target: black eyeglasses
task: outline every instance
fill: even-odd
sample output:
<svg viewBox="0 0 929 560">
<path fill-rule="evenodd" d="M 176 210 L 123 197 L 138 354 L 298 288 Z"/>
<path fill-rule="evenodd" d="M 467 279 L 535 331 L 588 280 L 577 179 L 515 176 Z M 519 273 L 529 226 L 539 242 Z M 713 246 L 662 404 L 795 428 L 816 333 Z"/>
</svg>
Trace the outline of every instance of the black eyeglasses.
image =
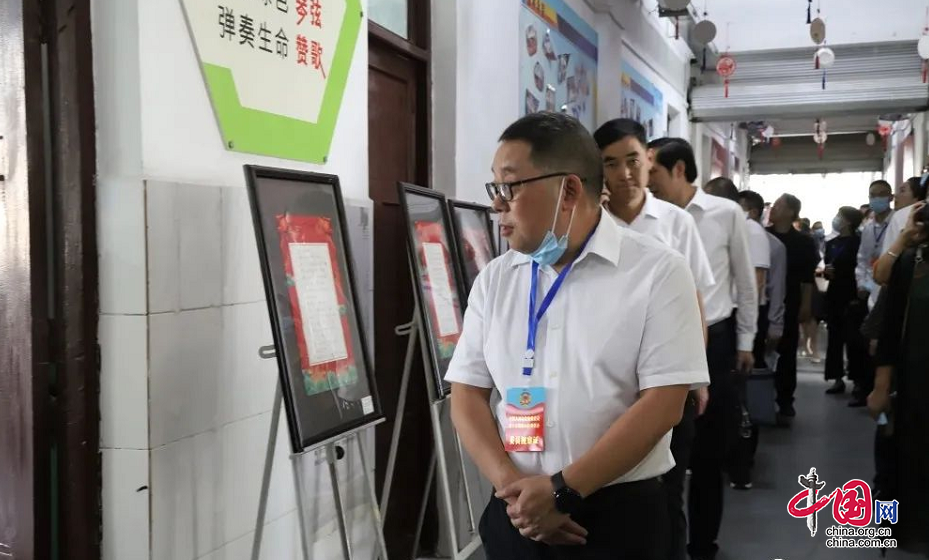
<svg viewBox="0 0 929 560">
<path fill-rule="evenodd" d="M 573 173 L 565 172 L 556 172 L 526 179 L 507 183 L 501 183 L 489 182 L 485 184 L 488 195 L 492 201 L 499 195 L 505 201 L 511 201 L 513 198 L 513 188 L 541 180 L 555 177 L 571 175 Z"/>
</svg>

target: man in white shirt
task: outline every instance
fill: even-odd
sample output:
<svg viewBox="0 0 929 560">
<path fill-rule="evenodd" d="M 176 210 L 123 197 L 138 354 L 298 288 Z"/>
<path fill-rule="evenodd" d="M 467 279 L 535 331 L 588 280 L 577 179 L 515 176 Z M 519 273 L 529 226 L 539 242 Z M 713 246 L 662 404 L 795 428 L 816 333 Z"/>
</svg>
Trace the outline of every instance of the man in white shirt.
<svg viewBox="0 0 929 560">
<path fill-rule="evenodd" d="M 679 422 L 688 389 L 708 382 L 695 285 L 683 257 L 653 240 L 619 227 L 599 205 L 603 166 L 594 140 L 577 120 L 559 113 L 536 113 L 520 119 L 503 133 L 493 164 L 494 182 L 486 185 L 511 250 L 491 263 L 479 275 L 470 294 L 463 330 L 446 377 L 452 384 L 452 419 L 467 451 L 497 491 L 484 512 L 479 529 L 489 559 L 601 559 L 626 558 L 666 560 L 669 525 L 661 476 L 674 466 L 669 447 L 671 428 Z M 504 396 L 494 415 L 488 400 L 494 387 Z"/>
<path fill-rule="evenodd" d="M 765 287 L 768 271 L 770 267 L 770 248 L 766 233 L 759 221 L 750 219 L 748 211 L 743 210 L 746 218 L 750 257 L 755 268 L 756 288 L 759 295 L 760 305 L 765 305 Z M 704 187 L 704 191 L 710 195 L 723 197 L 739 204 L 739 190 L 732 181 L 725 177 L 717 177 L 708 182 Z"/>
<path fill-rule="evenodd" d="M 731 376 L 733 369 L 749 374 L 754 362 L 752 352 L 757 316 L 757 293 L 744 215 L 738 204 L 722 198 L 710 196 L 692 184 L 697 178 L 697 168 L 692 148 L 686 140 L 676 138 L 653 141 L 648 147 L 655 149 L 650 185 L 656 196 L 687 210 L 695 219 L 711 265 L 716 283 L 705 296 L 706 317 L 709 328 L 707 355 L 711 381 L 709 403 L 705 414 L 697 420 L 693 454 L 690 462 L 692 474 L 688 504 L 689 536 L 688 553 L 695 559 L 714 558 L 718 549 L 716 541 L 722 517 L 723 501 L 722 475 L 725 462 L 727 442 L 738 428 L 738 405 Z M 738 309 L 733 318 L 733 310 L 737 305 Z"/>
<path fill-rule="evenodd" d="M 706 292 L 715 282 L 694 218 L 685 210 L 654 197 L 647 188 L 651 164 L 647 151 L 646 128 L 632 119 L 614 119 L 602 125 L 593 135 L 603 157 L 607 201 L 605 205 L 619 225 L 654 238 L 682 254 L 689 265 L 696 282 L 702 317 L 703 310 L 701 292 Z M 687 400 L 681 422 L 673 429 L 671 447 L 676 466 L 664 476 L 664 482 L 668 489 L 668 505 L 672 523 L 670 560 L 686 560 L 686 519 L 684 511 L 684 480 L 695 430 L 694 421 L 705 410 L 708 399 L 708 389 L 702 388 L 693 392 Z"/>
<path fill-rule="evenodd" d="M 869 204 L 874 218 L 863 225 L 855 272 L 856 282 L 858 290 L 858 298 L 850 303 L 846 315 L 847 342 L 859 348 L 858 355 L 863 357 L 863 362 L 856 367 L 849 366 L 849 372 L 855 374 L 852 378 L 854 386 L 849 407 L 862 407 L 867 405 L 867 396 L 873 390 L 875 370 L 867 350 L 871 343 L 860 332 L 861 327 L 870 310 L 876 302 L 880 289 L 873 276 L 873 267 L 882 254 L 883 240 L 887 233 L 892 212 L 891 207 L 893 192 L 890 184 L 883 180 L 876 180 L 869 185 Z"/>
<path fill-rule="evenodd" d="M 756 369 L 765 370 L 769 368 L 768 358 L 778 346 L 784 331 L 786 299 L 787 250 L 784 244 L 772 234 L 763 230 L 768 242 L 770 261 L 770 267 L 767 271 L 763 302 L 759 306 L 757 329 L 753 351 Z M 747 491 L 752 488 L 752 472 L 753 459 L 758 442 L 759 432 L 757 426 L 753 426 L 750 441 L 741 438 L 737 441 L 729 471 L 731 488 Z M 758 193 L 746 190 L 736 193 L 735 198 L 745 212 L 749 221 L 759 225 L 765 206 L 764 200 Z"/>
</svg>

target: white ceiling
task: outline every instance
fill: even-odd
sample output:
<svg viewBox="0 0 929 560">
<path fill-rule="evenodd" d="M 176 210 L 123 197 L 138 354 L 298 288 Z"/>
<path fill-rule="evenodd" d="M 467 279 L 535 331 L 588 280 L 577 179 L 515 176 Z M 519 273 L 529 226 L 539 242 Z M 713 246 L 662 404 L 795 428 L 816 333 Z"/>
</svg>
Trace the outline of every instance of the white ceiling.
<svg viewBox="0 0 929 560">
<path fill-rule="evenodd" d="M 693 7 L 702 14 L 705 4 L 711 20 L 717 25 L 718 33 L 715 44 L 719 49 L 734 52 L 804 47 L 813 46 L 806 21 L 808 0 L 693 0 Z M 912 40 L 919 38 L 926 23 L 926 0 L 814 0 L 812 12 L 815 19 L 817 6 L 821 4 L 821 13 L 827 28 L 827 42 L 831 45 Z M 727 21 L 729 30 L 727 44 Z"/>
</svg>

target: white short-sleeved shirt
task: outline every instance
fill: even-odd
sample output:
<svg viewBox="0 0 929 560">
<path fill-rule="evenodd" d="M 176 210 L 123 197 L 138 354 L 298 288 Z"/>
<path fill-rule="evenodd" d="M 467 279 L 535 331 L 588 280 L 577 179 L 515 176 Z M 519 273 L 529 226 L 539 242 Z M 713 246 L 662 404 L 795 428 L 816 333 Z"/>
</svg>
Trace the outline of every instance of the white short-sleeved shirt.
<svg viewBox="0 0 929 560">
<path fill-rule="evenodd" d="M 677 206 L 654 197 L 650 192 L 646 191 L 646 200 L 641 212 L 630 224 L 615 216 L 613 217 L 619 225 L 658 240 L 680 253 L 686 260 L 694 277 L 697 288 L 701 293 L 705 293 L 716 283 L 695 222 L 691 215 Z"/>
<path fill-rule="evenodd" d="M 891 218 L 886 232 L 883 239 L 882 254 L 887 253 L 902 232 L 906 225 L 914 206 L 912 205 L 900 210 L 895 211 Z"/>
<path fill-rule="evenodd" d="M 708 293 L 703 294 L 707 324 L 712 326 L 732 316 L 733 308 L 737 307 L 737 343 L 739 351 L 752 351 L 755 333 L 757 329 L 758 297 L 756 280 L 750 256 L 746 220 L 741 206 L 728 199 L 710 195 L 696 187 L 694 196 L 685 208 L 694 217 L 708 256 L 716 283 Z"/>
<path fill-rule="evenodd" d="M 517 468 L 526 473 L 552 475 L 582 457 L 638 399 L 641 390 L 670 385 L 705 386 L 709 381 L 700 317 L 693 278 L 682 256 L 655 240 L 619 227 L 605 210 L 596 231 L 538 326 L 535 367 L 531 378 L 521 374 L 528 329 L 528 303 L 532 266 L 529 257 L 512 250 L 490 263 L 477 277 L 471 292 L 461 337 L 445 378 L 449 382 L 496 389 L 504 396 L 509 388 L 540 386 L 547 388 L 545 452 L 509 454 Z M 642 462 L 614 482 L 641 480 L 661 475 L 673 467 L 669 431 Z M 548 292 L 557 275 L 551 267 L 540 268 L 538 302 Z M 505 418 L 505 399 L 497 405 L 496 416 L 502 437 Z"/>
<path fill-rule="evenodd" d="M 762 269 L 769 270 L 771 266 L 770 244 L 767 237 L 767 233 L 761 225 L 761 224 L 751 219 L 747 219 L 747 228 L 750 258 L 755 269 Z M 767 293 L 759 293 L 760 305 L 767 305 Z"/>
<path fill-rule="evenodd" d="M 749 248 L 752 265 L 756 268 L 769 269 L 771 265 L 770 254 L 770 246 L 767 233 L 760 223 L 754 220 L 748 219 L 747 224 L 749 239 Z"/>
</svg>

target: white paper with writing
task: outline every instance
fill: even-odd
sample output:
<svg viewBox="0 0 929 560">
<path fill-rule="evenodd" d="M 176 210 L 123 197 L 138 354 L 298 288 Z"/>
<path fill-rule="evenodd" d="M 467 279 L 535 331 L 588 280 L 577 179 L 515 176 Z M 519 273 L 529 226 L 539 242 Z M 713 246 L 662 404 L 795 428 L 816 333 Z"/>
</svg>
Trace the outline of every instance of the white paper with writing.
<svg viewBox="0 0 929 560">
<path fill-rule="evenodd" d="M 445 260 L 443 246 L 439 243 L 423 243 L 423 249 L 425 257 L 427 277 L 429 282 L 431 295 L 438 322 L 439 335 L 443 337 L 456 334 L 460 331 L 456 315 L 449 273 Z"/>
<path fill-rule="evenodd" d="M 333 270 L 328 244 L 322 243 L 291 243 L 289 247 L 302 321 L 303 330 L 311 366 L 337 361 L 349 357 L 340 314 Z"/>
</svg>

